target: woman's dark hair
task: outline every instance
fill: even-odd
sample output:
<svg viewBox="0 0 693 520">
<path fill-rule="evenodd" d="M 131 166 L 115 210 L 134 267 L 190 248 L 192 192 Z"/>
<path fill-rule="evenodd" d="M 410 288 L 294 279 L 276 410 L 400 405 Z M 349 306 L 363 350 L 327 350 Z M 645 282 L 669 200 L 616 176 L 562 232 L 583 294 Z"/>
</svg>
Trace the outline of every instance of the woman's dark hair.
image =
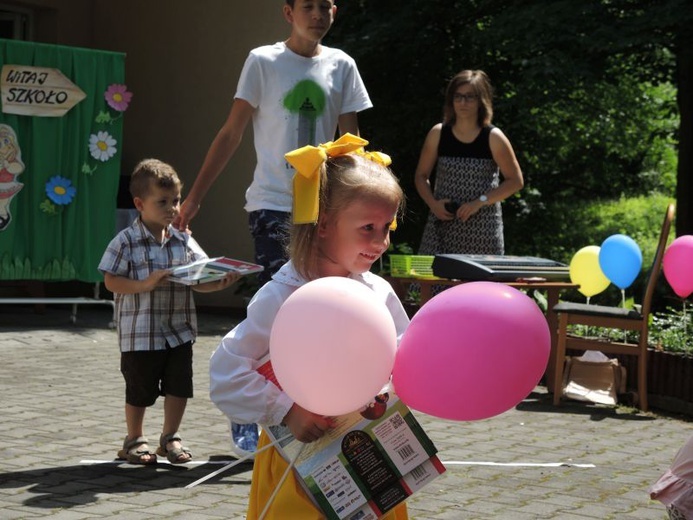
<svg viewBox="0 0 693 520">
<path fill-rule="evenodd" d="M 459 87 L 466 84 L 470 84 L 473 88 L 474 92 L 478 97 L 479 102 L 477 123 L 481 127 L 491 124 L 493 116 L 493 108 L 492 104 L 493 90 L 489 79 L 485 72 L 478 70 L 463 70 L 454 76 L 448 84 L 445 95 L 445 99 L 443 111 L 443 123 L 453 125 L 456 119 L 454 107 L 454 96 Z"/>
</svg>

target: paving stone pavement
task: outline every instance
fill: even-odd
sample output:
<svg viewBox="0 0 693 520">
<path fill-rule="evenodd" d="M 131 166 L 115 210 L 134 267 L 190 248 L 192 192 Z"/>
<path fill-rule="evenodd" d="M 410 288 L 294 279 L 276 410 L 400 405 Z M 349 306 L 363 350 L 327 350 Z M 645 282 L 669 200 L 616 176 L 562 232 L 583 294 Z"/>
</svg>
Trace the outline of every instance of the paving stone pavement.
<svg viewBox="0 0 693 520">
<path fill-rule="evenodd" d="M 0 306 L 0 377 L 2 465 L 0 472 L 0 519 L 48 518 L 70 520 L 101 518 L 138 519 L 244 519 L 252 465 L 246 462 L 191 488 L 187 487 L 233 460 L 227 421 L 209 400 L 207 362 L 220 339 L 238 318 L 210 313 L 199 314 L 200 336 L 195 346 L 195 398 L 190 401 L 180 432 L 196 457 L 194 465 L 145 467 L 113 462 L 124 435 L 123 389 L 115 331 L 109 329 L 110 309 L 80 306 L 75 324 L 70 322 L 70 308 L 51 305 L 37 315 L 31 306 Z M 691 418 L 573 402 L 554 408 L 544 387 L 540 386 L 514 409 L 487 420 L 471 422 L 447 421 L 415 413 L 447 464 L 447 472 L 407 501 L 413 519 L 553 519 L 572 520 L 605 519 L 666 519 L 663 505 L 650 500 L 646 489 L 667 468 L 676 451 L 693 432 Z M 145 426 L 149 439 L 157 439 L 163 416 L 160 401 L 146 413 Z M 570 464 L 587 464 L 595 467 L 577 467 Z"/>
</svg>

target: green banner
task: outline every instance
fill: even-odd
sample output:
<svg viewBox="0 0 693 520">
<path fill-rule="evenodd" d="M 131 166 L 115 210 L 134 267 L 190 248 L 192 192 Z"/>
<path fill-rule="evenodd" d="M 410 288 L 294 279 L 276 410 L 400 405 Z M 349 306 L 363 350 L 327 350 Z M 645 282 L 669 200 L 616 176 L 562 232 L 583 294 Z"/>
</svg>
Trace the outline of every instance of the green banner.
<svg viewBox="0 0 693 520">
<path fill-rule="evenodd" d="M 115 231 L 116 204 L 121 162 L 123 116 L 131 97 L 124 84 L 124 54 L 111 52 L 0 39 L 0 57 L 3 111 L 0 115 L 0 280 L 86 281 L 95 282 L 103 280 L 96 266 Z"/>
</svg>

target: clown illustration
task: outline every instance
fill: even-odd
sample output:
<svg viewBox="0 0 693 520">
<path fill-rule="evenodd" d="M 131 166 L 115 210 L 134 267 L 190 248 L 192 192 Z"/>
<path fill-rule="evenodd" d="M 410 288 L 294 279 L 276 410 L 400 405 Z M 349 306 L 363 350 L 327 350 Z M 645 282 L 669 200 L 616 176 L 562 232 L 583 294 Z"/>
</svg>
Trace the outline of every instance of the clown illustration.
<svg viewBox="0 0 693 520">
<path fill-rule="evenodd" d="M 4 124 L 0 124 L 0 231 L 5 230 L 11 221 L 10 204 L 15 195 L 21 190 L 24 185 L 16 180 L 17 176 L 23 172 L 25 168 L 24 164 L 21 159 L 21 153 L 14 130 L 9 126 Z"/>
</svg>

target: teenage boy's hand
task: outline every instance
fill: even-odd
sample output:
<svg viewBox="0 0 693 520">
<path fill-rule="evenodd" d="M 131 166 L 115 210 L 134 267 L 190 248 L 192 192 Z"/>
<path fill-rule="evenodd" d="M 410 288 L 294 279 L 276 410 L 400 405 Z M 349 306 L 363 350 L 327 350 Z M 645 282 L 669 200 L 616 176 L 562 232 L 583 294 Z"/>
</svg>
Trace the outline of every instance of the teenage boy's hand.
<svg viewBox="0 0 693 520">
<path fill-rule="evenodd" d="M 200 205 L 186 199 L 182 204 L 179 212 L 172 222 L 173 227 L 181 231 L 187 232 L 190 234 L 188 226 L 190 221 L 194 218 L 199 210 Z"/>
</svg>

